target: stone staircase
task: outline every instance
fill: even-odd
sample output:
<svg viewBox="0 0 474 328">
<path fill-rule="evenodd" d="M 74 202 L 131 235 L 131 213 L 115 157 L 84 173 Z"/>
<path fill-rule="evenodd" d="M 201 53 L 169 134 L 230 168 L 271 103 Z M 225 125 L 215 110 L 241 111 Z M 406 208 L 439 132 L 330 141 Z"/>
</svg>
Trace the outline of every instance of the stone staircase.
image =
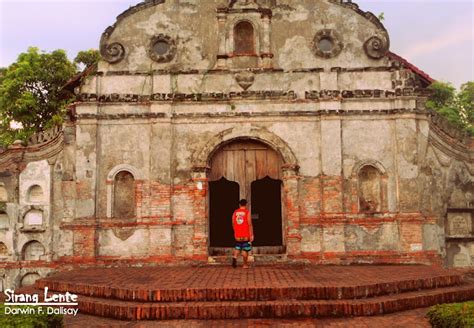
<svg viewBox="0 0 474 328">
<path fill-rule="evenodd" d="M 272 318 L 323 317 L 372 316 L 434 305 L 442 303 L 474 300 L 474 281 L 463 279 L 462 273 L 423 266 L 363 266 L 351 267 L 333 266 L 329 267 L 273 265 L 269 266 L 257 266 L 248 270 L 221 266 L 157 268 L 87 269 L 61 273 L 36 282 L 35 288 L 42 289 L 47 286 L 52 291 L 78 293 L 80 313 L 125 320 L 216 319 Z"/>
</svg>

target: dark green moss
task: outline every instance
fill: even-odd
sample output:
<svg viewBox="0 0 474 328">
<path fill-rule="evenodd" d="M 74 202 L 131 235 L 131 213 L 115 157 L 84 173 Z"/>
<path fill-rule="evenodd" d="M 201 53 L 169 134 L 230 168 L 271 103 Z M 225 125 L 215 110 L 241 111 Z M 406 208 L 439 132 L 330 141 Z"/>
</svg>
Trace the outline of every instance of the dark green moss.
<svg viewBox="0 0 474 328">
<path fill-rule="evenodd" d="M 58 328 L 63 327 L 63 315 L 49 315 L 45 313 L 42 314 L 37 312 L 37 307 L 25 306 L 9 306 L 9 308 L 24 309 L 25 313 L 28 312 L 28 309 L 35 309 L 34 314 L 13 314 L 5 312 L 5 307 L 2 303 L 0 306 L 0 327 L 5 328 Z"/>
<path fill-rule="evenodd" d="M 428 317 L 433 328 L 470 328 L 474 327 L 474 301 L 469 301 L 471 302 L 461 303 L 447 304 L 437 305 L 431 308 L 427 314 Z"/>
</svg>

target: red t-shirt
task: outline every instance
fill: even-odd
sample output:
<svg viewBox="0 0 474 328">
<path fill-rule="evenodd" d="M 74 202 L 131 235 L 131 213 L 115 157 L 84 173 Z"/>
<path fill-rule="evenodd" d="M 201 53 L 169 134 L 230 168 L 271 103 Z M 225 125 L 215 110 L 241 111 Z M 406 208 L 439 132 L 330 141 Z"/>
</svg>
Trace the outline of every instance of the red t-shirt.
<svg viewBox="0 0 474 328">
<path fill-rule="evenodd" d="M 250 239 L 250 225 L 249 227 L 250 212 L 246 209 L 242 208 L 238 208 L 240 209 L 235 210 L 232 217 L 233 224 L 234 230 L 234 235 L 235 239 L 244 238 Z"/>
</svg>

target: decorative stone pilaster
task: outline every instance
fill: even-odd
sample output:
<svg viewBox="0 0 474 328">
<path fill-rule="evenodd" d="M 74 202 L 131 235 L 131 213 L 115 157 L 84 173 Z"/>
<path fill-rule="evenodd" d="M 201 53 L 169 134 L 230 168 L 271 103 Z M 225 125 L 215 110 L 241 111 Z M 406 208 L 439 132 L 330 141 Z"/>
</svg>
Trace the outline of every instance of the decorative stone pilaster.
<svg viewBox="0 0 474 328">
<path fill-rule="evenodd" d="M 207 227 L 208 217 L 207 203 L 208 187 L 208 181 L 207 174 L 210 168 L 204 167 L 193 167 L 192 179 L 194 187 L 193 197 L 194 217 L 194 234 L 193 238 L 194 252 L 194 257 L 198 259 L 207 259 L 208 235 Z"/>
<path fill-rule="evenodd" d="M 271 11 L 262 13 L 262 22 L 263 36 L 261 52 L 261 67 L 266 68 L 272 68 L 272 61 L 273 55 L 271 51 Z"/>
<path fill-rule="evenodd" d="M 216 68 L 221 69 L 226 68 L 227 66 L 227 60 L 228 56 L 226 52 L 226 26 L 227 16 L 223 13 L 218 13 L 217 17 L 218 21 L 219 41 L 218 52 L 217 59 Z"/>
<path fill-rule="evenodd" d="M 287 254 L 290 256 L 298 256 L 301 252 L 301 243 L 300 220 L 300 214 L 298 200 L 299 199 L 298 190 L 299 177 L 297 165 L 285 165 L 283 168 L 283 176 L 284 204 L 286 220 L 285 231 L 285 235 L 287 250 Z"/>
</svg>

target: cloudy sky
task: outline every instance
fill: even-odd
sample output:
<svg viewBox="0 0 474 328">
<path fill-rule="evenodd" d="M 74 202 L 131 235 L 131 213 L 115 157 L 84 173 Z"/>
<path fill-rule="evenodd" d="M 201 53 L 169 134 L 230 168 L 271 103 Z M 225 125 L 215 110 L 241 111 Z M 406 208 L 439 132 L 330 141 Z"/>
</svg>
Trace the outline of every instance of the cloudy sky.
<svg viewBox="0 0 474 328">
<path fill-rule="evenodd" d="M 459 87 L 462 83 L 474 79 L 474 0 L 356 0 L 362 9 L 370 11 L 377 15 L 383 12 L 385 17 L 384 23 L 391 35 L 391 51 L 401 55 L 436 79 L 450 82 Z M 0 67 L 7 66 L 15 61 L 16 57 L 30 46 L 36 46 L 43 50 L 49 51 L 60 48 L 65 49 L 70 57 L 74 58 L 78 51 L 98 47 L 100 35 L 107 26 L 115 22 L 115 17 L 130 6 L 136 4 L 138 0 L 0 0 Z"/>
</svg>

